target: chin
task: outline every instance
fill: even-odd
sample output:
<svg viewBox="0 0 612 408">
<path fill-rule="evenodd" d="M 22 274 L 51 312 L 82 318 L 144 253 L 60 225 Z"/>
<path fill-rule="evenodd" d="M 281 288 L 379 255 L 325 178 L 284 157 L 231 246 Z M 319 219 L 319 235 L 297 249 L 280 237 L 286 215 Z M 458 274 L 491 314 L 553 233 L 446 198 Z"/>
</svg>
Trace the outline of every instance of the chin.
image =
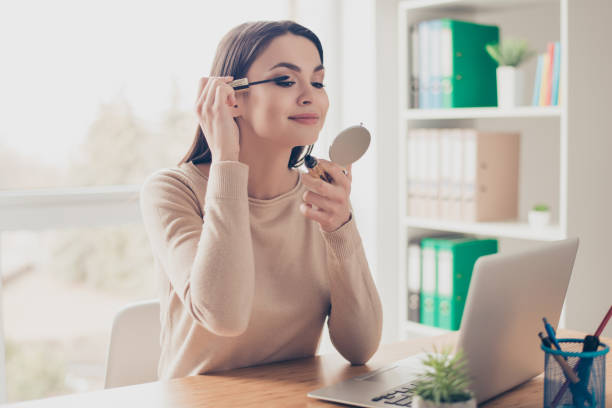
<svg viewBox="0 0 612 408">
<path fill-rule="evenodd" d="M 292 135 L 292 142 L 294 146 L 301 145 L 303 146 L 313 144 L 318 140 L 321 129 L 289 129 L 288 134 Z"/>
</svg>

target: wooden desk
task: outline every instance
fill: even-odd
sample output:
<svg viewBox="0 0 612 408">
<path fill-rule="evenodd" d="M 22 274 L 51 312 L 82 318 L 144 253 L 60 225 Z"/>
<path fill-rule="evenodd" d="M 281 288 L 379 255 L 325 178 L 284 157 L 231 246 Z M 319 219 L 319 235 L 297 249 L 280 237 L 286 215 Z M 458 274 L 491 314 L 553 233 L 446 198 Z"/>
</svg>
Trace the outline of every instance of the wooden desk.
<svg viewBox="0 0 612 408">
<path fill-rule="evenodd" d="M 344 406 L 307 398 L 307 392 L 379 368 L 384 365 L 420 352 L 432 350 L 432 344 L 439 346 L 452 344 L 456 338 L 455 334 L 430 338 L 419 339 L 382 346 L 366 366 L 351 366 L 337 354 L 321 356 L 255 367 L 233 370 L 218 374 L 188 377 L 133 386 L 13 404 L 5 407 L 24 408 L 109 407 L 113 408 L 130 407 L 156 407 L 171 408 L 204 407 L 337 407 Z M 543 402 L 543 373 L 533 379 L 501 395 L 485 404 L 486 408 L 501 407 L 541 407 Z M 606 397 L 608 406 L 612 406 L 612 357 L 607 356 L 607 368 Z M 579 332 L 561 331 L 558 337 L 584 337 Z M 601 339 L 609 345 L 612 339 Z"/>
</svg>

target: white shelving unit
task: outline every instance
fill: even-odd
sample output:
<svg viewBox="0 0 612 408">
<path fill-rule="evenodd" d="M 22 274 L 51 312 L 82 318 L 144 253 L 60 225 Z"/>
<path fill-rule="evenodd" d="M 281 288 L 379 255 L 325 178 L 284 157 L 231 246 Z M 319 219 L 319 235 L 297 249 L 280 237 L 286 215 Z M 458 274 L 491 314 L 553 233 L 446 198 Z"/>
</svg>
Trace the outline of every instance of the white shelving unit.
<svg viewBox="0 0 612 408">
<path fill-rule="evenodd" d="M 402 112 L 404 120 L 433 120 L 456 119 L 512 118 L 527 118 L 550 117 L 560 117 L 562 112 L 561 108 L 557 106 L 543 107 L 524 106 L 510 109 L 501 109 L 493 107 L 473 108 L 439 109 L 407 109 Z"/>
<path fill-rule="evenodd" d="M 398 293 L 400 338 L 435 335 L 445 331 L 407 321 L 407 301 L 405 272 L 407 268 L 407 242 L 410 237 L 440 231 L 456 232 L 499 238 L 501 251 L 523 247 L 535 241 L 551 241 L 567 238 L 568 147 L 567 98 L 562 106 L 541 107 L 523 106 L 510 109 L 485 108 L 431 109 L 410 109 L 409 104 L 409 27 L 416 22 L 438 18 L 450 18 L 499 25 L 501 38 L 510 37 L 525 38 L 538 53 L 545 52 L 547 42 L 560 41 L 562 50 L 561 67 L 561 88 L 568 90 L 567 33 L 567 0 L 403 0 L 398 3 L 398 73 L 399 97 L 398 156 L 399 260 L 399 295 Z M 468 127 L 486 130 L 517 131 L 521 132 L 521 148 L 519 190 L 519 219 L 515 221 L 476 223 L 407 217 L 406 186 L 406 138 L 410 128 L 433 128 Z M 534 202 L 545 201 L 553 207 L 553 224 L 544 228 L 533 228 L 526 222 L 527 212 Z M 531 103 L 536 62 L 533 58 L 522 67 L 525 71 L 525 103 Z"/>
</svg>

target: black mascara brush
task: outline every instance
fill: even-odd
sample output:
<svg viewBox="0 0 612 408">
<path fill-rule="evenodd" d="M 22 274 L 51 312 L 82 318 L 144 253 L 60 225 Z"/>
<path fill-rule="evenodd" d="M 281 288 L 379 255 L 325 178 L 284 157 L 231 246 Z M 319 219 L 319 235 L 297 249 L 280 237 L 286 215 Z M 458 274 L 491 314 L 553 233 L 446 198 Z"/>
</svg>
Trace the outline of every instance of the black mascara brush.
<svg viewBox="0 0 612 408">
<path fill-rule="evenodd" d="M 235 91 L 238 91 L 246 89 L 254 85 L 270 82 L 280 82 L 285 81 L 291 77 L 286 75 L 273 78 L 249 83 L 248 78 L 243 78 L 235 80 L 228 84 L 233 87 Z"/>
</svg>

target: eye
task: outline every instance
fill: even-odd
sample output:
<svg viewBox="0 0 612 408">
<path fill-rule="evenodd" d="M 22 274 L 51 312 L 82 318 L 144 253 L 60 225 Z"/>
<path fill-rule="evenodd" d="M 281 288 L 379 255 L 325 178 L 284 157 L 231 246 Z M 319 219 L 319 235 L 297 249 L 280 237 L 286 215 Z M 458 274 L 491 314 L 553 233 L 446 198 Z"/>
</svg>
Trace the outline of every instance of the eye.
<svg viewBox="0 0 612 408">
<path fill-rule="evenodd" d="M 286 88 L 290 87 L 295 84 L 295 81 L 276 81 L 276 84 L 282 87 L 286 87 Z"/>
<path fill-rule="evenodd" d="M 324 87 L 325 85 L 323 83 L 319 82 L 312 82 L 312 85 L 316 88 L 320 89 Z"/>
</svg>

